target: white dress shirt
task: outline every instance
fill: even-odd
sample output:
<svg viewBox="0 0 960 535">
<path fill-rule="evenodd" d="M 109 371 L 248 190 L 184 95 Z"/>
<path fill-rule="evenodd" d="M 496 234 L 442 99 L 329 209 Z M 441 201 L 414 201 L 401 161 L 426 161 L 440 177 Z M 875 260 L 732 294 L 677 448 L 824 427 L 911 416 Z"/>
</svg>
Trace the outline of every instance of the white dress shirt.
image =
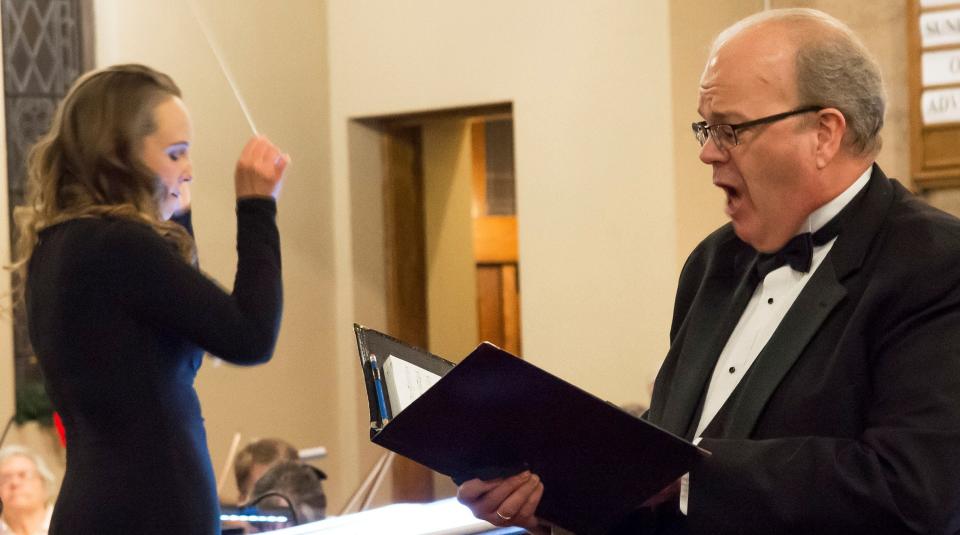
<svg viewBox="0 0 960 535">
<path fill-rule="evenodd" d="M 759 283 L 719 357 L 711 378 L 695 435 L 695 443 L 699 442 L 703 432 L 720 410 L 771 337 L 807 283 L 822 263 L 835 242 L 835 238 L 822 246 L 814 246 L 811 268 L 807 273 L 798 272 L 786 265 L 772 271 Z M 866 186 L 872 171 L 872 164 L 855 182 L 839 195 L 810 214 L 801 232 L 816 232 L 836 215 Z M 688 474 L 681 479 L 680 510 L 686 515 L 688 507 L 689 478 Z"/>
</svg>

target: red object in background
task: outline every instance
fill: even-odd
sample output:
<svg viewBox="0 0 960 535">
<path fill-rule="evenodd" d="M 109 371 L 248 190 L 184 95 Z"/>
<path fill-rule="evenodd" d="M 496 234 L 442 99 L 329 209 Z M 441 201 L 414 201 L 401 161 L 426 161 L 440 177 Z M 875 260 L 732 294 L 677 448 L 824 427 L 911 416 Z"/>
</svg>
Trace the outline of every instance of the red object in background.
<svg viewBox="0 0 960 535">
<path fill-rule="evenodd" d="M 65 449 L 66 445 L 65 429 L 61 418 L 58 412 L 53 412 L 53 421 L 61 444 Z"/>
</svg>

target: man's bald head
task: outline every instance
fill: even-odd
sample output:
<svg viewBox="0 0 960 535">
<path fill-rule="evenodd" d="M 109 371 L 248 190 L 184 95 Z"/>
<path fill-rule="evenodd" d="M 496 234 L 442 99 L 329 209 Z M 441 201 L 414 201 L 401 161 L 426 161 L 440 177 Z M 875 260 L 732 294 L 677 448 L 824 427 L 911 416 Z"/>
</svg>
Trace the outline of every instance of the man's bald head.
<svg viewBox="0 0 960 535">
<path fill-rule="evenodd" d="M 728 47 L 742 47 L 757 39 L 768 40 L 769 48 L 755 42 L 757 67 L 779 55 L 783 61 L 791 60 L 797 101 L 800 105 L 816 105 L 838 109 L 846 118 L 847 130 L 844 140 L 845 147 L 851 154 L 873 158 L 881 148 L 880 131 L 883 125 L 886 100 L 879 65 L 860 40 L 847 25 L 827 14 L 813 9 L 794 8 L 763 11 L 741 20 L 720 33 L 713 43 L 707 67 Z"/>
</svg>

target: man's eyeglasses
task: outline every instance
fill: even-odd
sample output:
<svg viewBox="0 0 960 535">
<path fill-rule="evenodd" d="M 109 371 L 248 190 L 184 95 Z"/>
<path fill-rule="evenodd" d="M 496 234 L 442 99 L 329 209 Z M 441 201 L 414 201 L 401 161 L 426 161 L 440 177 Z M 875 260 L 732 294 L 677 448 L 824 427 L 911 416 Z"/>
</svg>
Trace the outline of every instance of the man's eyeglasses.
<svg viewBox="0 0 960 535">
<path fill-rule="evenodd" d="M 713 138 L 720 150 L 739 145 L 737 131 L 754 126 L 776 122 L 795 115 L 819 111 L 825 108 L 821 106 L 808 106 L 793 110 L 741 123 L 737 124 L 721 124 L 709 125 L 704 121 L 691 123 L 692 129 L 700 146 L 703 147 L 709 138 Z"/>
</svg>

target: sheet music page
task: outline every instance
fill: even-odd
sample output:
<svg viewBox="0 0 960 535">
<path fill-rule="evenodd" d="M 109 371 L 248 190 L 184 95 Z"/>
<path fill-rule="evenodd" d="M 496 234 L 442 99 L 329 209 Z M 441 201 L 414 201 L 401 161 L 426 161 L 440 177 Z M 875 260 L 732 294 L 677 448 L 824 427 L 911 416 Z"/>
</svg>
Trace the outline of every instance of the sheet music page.
<svg viewBox="0 0 960 535">
<path fill-rule="evenodd" d="M 383 364 L 383 375 L 391 406 L 392 412 L 394 417 L 432 386 L 440 380 L 441 376 L 394 356 L 390 355 Z"/>
</svg>

